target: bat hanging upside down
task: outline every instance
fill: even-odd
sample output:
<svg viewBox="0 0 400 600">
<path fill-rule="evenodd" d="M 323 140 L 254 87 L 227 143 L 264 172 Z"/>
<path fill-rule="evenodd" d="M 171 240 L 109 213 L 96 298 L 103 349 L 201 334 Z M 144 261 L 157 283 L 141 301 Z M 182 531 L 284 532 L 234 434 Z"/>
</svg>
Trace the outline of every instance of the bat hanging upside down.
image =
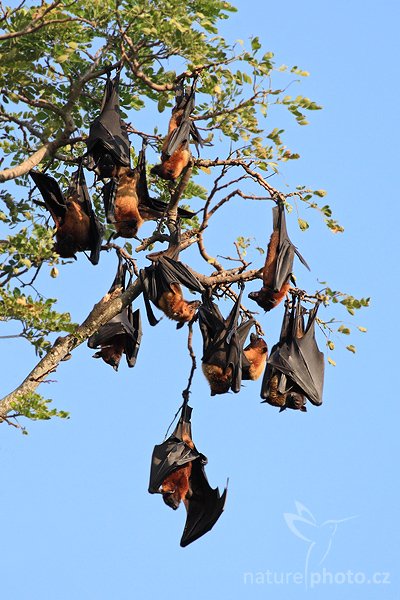
<svg viewBox="0 0 400 600">
<path fill-rule="evenodd" d="M 145 151 L 143 147 L 139 154 L 137 165 L 133 170 L 128 166 L 116 166 L 113 172 L 113 178 L 103 187 L 103 197 L 107 221 L 113 224 L 116 230 L 115 237 L 131 238 L 136 237 L 138 230 L 145 221 L 161 218 L 167 209 L 167 205 L 162 201 L 150 197 L 147 184 Z M 178 207 L 178 216 L 185 218 L 192 218 L 194 213 Z"/>
<path fill-rule="evenodd" d="M 287 294 L 290 288 L 290 284 L 289 280 L 292 275 L 294 256 L 295 252 L 303 264 L 309 269 L 308 265 L 289 239 L 286 227 L 285 211 L 283 203 L 279 202 L 277 206 L 273 208 L 273 229 L 268 246 L 266 258 L 262 274 L 263 281 L 263 285 L 260 291 L 250 293 L 248 297 L 253 300 L 262 308 L 268 312 L 278 305 Z"/>
<path fill-rule="evenodd" d="M 250 337 L 250 342 L 243 352 L 244 355 L 242 369 L 242 380 L 258 380 L 264 370 L 268 356 L 268 347 L 264 339 L 251 332 Z"/>
<path fill-rule="evenodd" d="M 161 490 L 164 502 L 174 510 L 178 508 L 181 501 L 183 501 L 187 510 L 187 500 L 192 496 L 192 492 L 190 484 L 190 479 L 192 471 L 192 462 L 189 462 L 173 471 L 162 483 Z M 187 431 L 183 429 L 182 432 L 182 440 L 189 448 L 194 449 L 194 445 Z"/>
<path fill-rule="evenodd" d="M 190 90 L 185 90 L 183 80 L 176 89 L 176 104 L 172 111 L 172 115 L 169 124 L 167 137 L 166 137 L 161 150 L 161 164 L 155 165 L 150 172 L 165 180 L 174 181 L 178 178 L 189 163 L 191 155 L 189 145 L 190 137 L 192 137 L 197 148 L 199 145 L 203 146 L 204 142 L 198 130 L 190 116 L 194 109 L 194 96 L 195 80 Z"/>
<path fill-rule="evenodd" d="M 247 319 L 238 324 L 240 313 L 240 304 L 243 291 L 243 286 L 237 299 L 228 316 L 224 318 L 216 305 L 208 294 L 203 294 L 203 303 L 199 310 L 199 324 L 203 339 L 202 370 L 210 386 L 211 395 L 224 394 L 231 390 L 235 393 L 240 392 L 242 379 L 256 379 L 260 376 L 266 361 L 267 347 L 265 341 L 253 334 L 249 345 L 243 350 L 244 344 L 250 329 L 255 323 L 254 319 Z"/>
<path fill-rule="evenodd" d="M 166 315 L 170 319 L 178 322 L 178 328 L 191 321 L 195 317 L 196 311 L 200 304 L 199 300 L 189 301 L 183 298 L 182 285 L 193 291 L 204 292 L 204 288 L 197 279 L 186 266 L 179 261 L 172 258 L 163 252 L 157 259 L 154 264 L 140 271 L 140 278 L 143 285 L 143 295 L 147 314 L 150 325 L 155 326 L 159 321 L 155 318 L 151 307 L 150 301 Z M 177 252 L 171 252 L 176 256 Z"/>
<path fill-rule="evenodd" d="M 82 164 L 80 164 L 77 171 L 72 175 L 69 188 L 66 194 L 64 195 L 55 179 L 45 173 L 30 171 L 30 175 L 43 197 L 45 207 L 50 213 L 54 221 L 56 233 L 56 242 L 53 249 L 63 258 L 75 258 L 75 254 L 80 251 L 91 250 L 89 259 L 94 265 L 98 264 L 103 230 L 94 212 L 83 173 Z"/>
<path fill-rule="evenodd" d="M 153 451 L 149 487 L 149 493 L 162 493 L 164 502 L 175 511 L 182 501 L 186 509 L 186 521 L 180 544 L 183 548 L 212 529 L 223 511 L 227 493 L 227 489 L 220 495 L 218 488 L 212 489 L 205 474 L 206 457 L 197 450 L 192 440 L 191 427 L 190 421 L 192 409 L 184 402 L 178 424 L 171 436 L 161 444 L 156 446 Z"/>
</svg>

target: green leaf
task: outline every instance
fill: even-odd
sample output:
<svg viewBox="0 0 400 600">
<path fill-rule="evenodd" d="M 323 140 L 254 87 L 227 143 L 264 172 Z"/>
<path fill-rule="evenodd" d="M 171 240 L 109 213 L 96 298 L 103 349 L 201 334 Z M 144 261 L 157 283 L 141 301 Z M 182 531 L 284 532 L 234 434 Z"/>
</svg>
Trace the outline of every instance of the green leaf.
<svg viewBox="0 0 400 600">
<path fill-rule="evenodd" d="M 309 224 L 304 220 L 300 218 L 298 218 L 298 223 L 301 230 L 304 231 L 308 229 L 309 228 Z"/>
<path fill-rule="evenodd" d="M 349 328 L 342 324 L 338 329 L 338 333 L 339 332 L 345 335 L 350 335 L 351 331 Z"/>
</svg>

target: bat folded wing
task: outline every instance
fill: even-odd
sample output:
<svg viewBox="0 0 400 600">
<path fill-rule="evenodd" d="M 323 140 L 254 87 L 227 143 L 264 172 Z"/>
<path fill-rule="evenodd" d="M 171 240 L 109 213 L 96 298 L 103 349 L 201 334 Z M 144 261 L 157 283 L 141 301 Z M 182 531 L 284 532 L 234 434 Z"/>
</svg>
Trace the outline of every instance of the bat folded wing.
<svg viewBox="0 0 400 600">
<path fill-rule="evenodd" d="M 180 543 L 180 547 L 185 547 L 199 538 L 212 529 L 224 510 L 227 493 L 227 487 L 221 495 L 218 488 L 213 489 L 209 484 L 204 469 L 204 458 L 202 454 L 197 460 L 193 462 L 192 470 L 190 479 L 192 494 L 190 498 L 186 500 L 187 516 L 183 534 Z"/>
</svg>

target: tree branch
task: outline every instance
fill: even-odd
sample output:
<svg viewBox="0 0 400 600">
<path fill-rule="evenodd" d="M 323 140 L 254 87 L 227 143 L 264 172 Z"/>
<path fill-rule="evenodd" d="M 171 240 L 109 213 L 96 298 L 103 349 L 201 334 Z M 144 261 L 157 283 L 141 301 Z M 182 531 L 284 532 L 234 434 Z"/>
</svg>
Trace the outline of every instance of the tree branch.
<svg viewBox="0 0 400 600">
<path fill-rule="evenodd" d="M 13 405 L 19 398 L 33 393 L 36 389 L 46 378 L 51 373 L 55 371 L 60 362 L 66 358 L 71 351 L 88 339 L 88 337 L 97 331 L 101 325 L 105 324 L 125 307 L 133 301 L 142 291 L 140 280 L 136 280 L 123 294 L 119 293 L 117 297 L 108 294 L 98 303 L 94 307 L 82 324 L 77 328 L 75 332 L 64 337 L 59 337 L 46 355 L 32 370 L 20 385 L 12 392 L 0 400 L 0 422 L 12 409 Z"/>
</svg>

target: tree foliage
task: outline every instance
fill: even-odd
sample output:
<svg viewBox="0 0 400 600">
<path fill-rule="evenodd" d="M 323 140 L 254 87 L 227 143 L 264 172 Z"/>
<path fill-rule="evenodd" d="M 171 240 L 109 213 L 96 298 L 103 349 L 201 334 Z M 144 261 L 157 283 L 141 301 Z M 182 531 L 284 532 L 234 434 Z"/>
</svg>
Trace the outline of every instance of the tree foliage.
<svg viewBox="0 0 400 600">
<path fill-rule="evenodd" d="M 133 148 L 139 148 L 142 137 L 159 152 L 164 132 L 155 127 L 143 132 L 139 126 L 142 113 L 168 113 L 173 105 L 175 84 L 199 76 L 196 108 L 193 118 L 210 145 L 202 150 L 202 158 L 193 158 L 189 169 L 175 186 L 152 177 L 153 193 L 169 203 L 168 215 L 155 225 L 154 233 L 133 248 L 131 243 L 104 245 L 104 251 L 114 249 L 132 261 L 152 248 L 161 249 L 179 201 L 189 206 L 191 198 L 200 198 L 204 204 L 194 219 L 186 221 L 181 251 L 195 244 L 206 264 L 207 274 L 202 276 L 203 283 L 214 286 L 222 294 L 235 297 L 231 284 L 259 279 L 263 258 L 257 268 L 250 269 L 245 257 L 250 241 L 240 236 L 240 224 L 236 232 L 236 256 L 227 260 L 210 255 L 203 235 L 214 215 L 236 197 L 243 201 L 284 201 L 289 211 L 295 203 L 317 211 L 333 234 L 344 231 L 325 202 L 325 190 L 311 190 L 301 185 L 284 194 L 270 183 L 272 175 L 282 169 L 284 163 L 299 159 L 299 154 L 286 146 L 283 129 L 271 125 L 270 112 L 287 111 L 300 126 L 306 125 L 309 113 L 321 108 L 313 99 L 291 93 L 293 82 L 309 75 L 302 68 L 276 64 L 273 52 L 264 50 L 258 38 L 230 43 L 219 34 L 219 24 L 236 9 L 223 0 L 191 0 L 183 5 L 179 0 L 143 0 L 90 2 L 86 0 L 21 3 L 14 9 L 0 3 L 1 43 L 0 78 L 0 183 L 0 218 L 2 226 L 0 269 L 1 320 L 20 323 L 22 337 L 32 344 L 41 361 L 18 388 L 0 401 L 0 418 L 9 420 L 15 413 L 38 419 L 66 415 L 50 409 L 34 390 L 72 350 L 141 293 L 136 282 L 124 294 L 100 301 L 81 326 L 74 325 L 68 313 L 56 312 L 54 299 L 46 299 L 34 285 L 38 272 L 46 266 L 49 277 L 56 277 L 60 269 L 80 267 L 60 258 L 53 248 L 53 232 L 41 207 L 37 205 L 26 173 L 36 166 L 49 171 L 64 188 L 78 159 L 84 152 L 89 126 L 99 111 L 106 75 L 123 63 L 120 90 L 122 114 L 128 125 Z M 350 315 L 369 302 L 324 286 L 320 290 L 301 294 L 311 302 L 320 297 L 325 305 L 342 304 Z M 326 333 L 329 350 L 335 348 L 330 333 L 350 334 L 350 328 L 333 317 L 320 324 Z M 100 218 L 107 228 L 101 206 L 99 182 L 90 189 Z M 298 216 L 298 225 L 302 231 L 310 227 L 303 214 Z M 53 332 L 69 333 L 54 342 Z M 354 344 L 347 348 L 354 353 Z"/>
</svg>

